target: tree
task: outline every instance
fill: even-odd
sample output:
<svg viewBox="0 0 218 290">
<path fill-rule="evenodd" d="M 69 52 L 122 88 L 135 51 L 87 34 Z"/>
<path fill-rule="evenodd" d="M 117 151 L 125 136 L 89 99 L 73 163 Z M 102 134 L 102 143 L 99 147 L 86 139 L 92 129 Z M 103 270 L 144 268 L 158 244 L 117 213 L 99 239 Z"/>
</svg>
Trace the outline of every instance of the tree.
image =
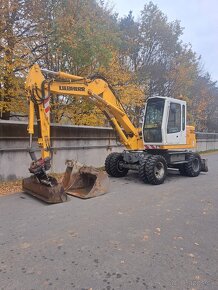
<svg viewBox="0 0 218 290">
<path fill-rule="evenodd" d="M 1 15 L 2 15 L 0 22 L 0 56 L 1 54 L 0 65 L 1 72 L 0 81 L 0 102 L 1 118 L 5 119 L 9 119 L 10 116 L 17 112 L 22 113 L 26 112 L 26 106 L 24 88 L 24 82 L 25 70 L 32 64 L 42 57 L 41 53 L 41 49 L 46 43 L 38 41 L 40 35 L 36 28 L 37 26 L 36 15 L 33 14 L 37 11 L 36 6 L 43 1 L 11 0 L 2 0 L 0 6 Z"/>
<path fill-rule="evenodd" d="M 165 14 L 154 4 L 150 2 L 143 7 L 140 18 L 136 21 L 131 10 L 128 15 L 119 19 L 117 14 L 106 5 L 104 1 L 87 0 L 1 0 L 0 7 L 1 16 L 0 23 L 0 117 L 6 119 L 13 115 L 27 113 L 24 86 L 25 76 L 30 66 L 37 61 L 41 66 L 56 71 L 61 70 L 74 74 L 88 77 L 97 73 L 103 74 L 108 80 L 123 103 L 127 113 L 136 125 L 139 126 L 144 107 L 144 102 L 147 97 L 153 95 L 160 95 L 183 99 L 187 101 L 189 108 L 189 121 L 197 126 L 197 130 L 214 130 L 216 122 L 212 120 L 216 118 L 217 94 L 217 84 L 213 82 L 208 74 L 202 72 L 200 59 L 190 46 L 185 44 L 180 40 L 183 30 L 178 20 L 170 22 Z M 51 99 L 51 120 L 56 122 L 92 125 L 104 125 L 104 119 L 98 109 L 83 99 L 69 96 L 59 96 L 53 95 Z"/>
<path fill-rule="evenodd" d="M 167 16 L 163 14 L 156 5 L 151 2 L 145 5 L 141 13 L 140 26 L 141 45 L 140 56 L 140 78 L 144 78 L 147 80 L 149 87 L 149 95 L 157 94 L 162 95 L 166 95 L 166 91 L 167 73 L 172 64 L 172 60 L 180 53 L 181 49 L 181 43 L 179 39 L 182 33 L 182 29 L 180 25 L 179 21 L 168 22 Z"/>
<path fill-rule="evenodd" d="M 212 119 L 215 115 L 217 108 L 218 93 L 218 89 L 216 86 L 216 82 L 212 81 L 210 76 L 207 72 L 206 74 L 198 76 L 192 90 L 192 100 L 191 111 L 194 122 L 198 131 L 211 131 L 207 124 L 211 123 Z"/>
<path fill-rule="evenodd" d="M 40 60 L 40 64 L 52 70 L 58 71 L 59 70 L 66 71 L 72 74 L 88 76 L 96 72 L 99 68 L 108 64 L 112 56 L 111 51 L 116 48 L 117 34 L 113 16 L 103 5 L 99 6 L 94 0 L 59 0 L 51 5 L 51 1 L 46 1 L 48 2 L 42 14 L 42 18 L 47 20 L 41 25 L 45 28 L 39 27 L 40 31 L 43 31 L 42 38 L 46 38 L 46 45 L 44 48 L 44 55 Z M 65 110 L 63 110 L 63 104 L 62 99 L 58 96 L 53 96 L 52 101 L 52 121 L 61 122 L 62 120 L 71 120 L 77 124 L 77 123 L 84 119 L 86 124 L 88 119 L 94 120 L 96 118 L 83 118 L 75 116 L 73 106 L 77 106 L 77 99 L 65 96 Z M 87 112 L 87 105 L 81 103 L 81 114 Z M 66 117 L 66 112 L 68 112 Z"/>
<path fill-rule="evenodd" d="M 145 98 L 143 89 L 138 85 L 137 80 L 133 72 L 129 69 L 128 65 L 123 64 L 122 54 L 121 57 L 118 53 L 114 53 L 113 57 L 110 63 L 107 67 L 102 67 L 99 71 L 99 73 L 106 77 L 107 81 L 111 84 L 117 96 L 121 101 L 124 106 L 127 113 L 130 118 L 135 125 L 135 126 L 139 126 L 141 110 L 139 113 L 138 108 L 143 109 L 144 105 Z"/>
</svg>

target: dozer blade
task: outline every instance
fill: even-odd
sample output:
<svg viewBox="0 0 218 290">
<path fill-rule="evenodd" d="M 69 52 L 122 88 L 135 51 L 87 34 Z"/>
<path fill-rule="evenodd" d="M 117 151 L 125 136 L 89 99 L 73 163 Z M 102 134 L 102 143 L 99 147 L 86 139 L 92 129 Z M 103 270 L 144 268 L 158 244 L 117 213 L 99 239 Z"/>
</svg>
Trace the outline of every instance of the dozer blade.
<svg viewBox="0 0 218 290">
<path fill-rule="evenodd" d="M 75 196 L 80 198 L 85 199 L 96 197 L 107 193 L 109 185 L 109 180 L 108 175 L 104 172 L 92 167 L 85 166 L 75 161 L 67 161 L 67 166 L 64 177 L 62 183 L 64 189 L 67 194 Z"/>
<path fill-rule="evenodd" d="M 33 176 L 23 179 L 22 184 L 23 191 L 47 203 L 53 204 L 55 203 L 59 203 L 67 201 L 67 196 L 62 185 L 57 183 L 57 182 L 54 178 L 53 181 L 53 186 L 47 186 L 43 184 L 40 183 L 35 176 Z"/>
</svg>

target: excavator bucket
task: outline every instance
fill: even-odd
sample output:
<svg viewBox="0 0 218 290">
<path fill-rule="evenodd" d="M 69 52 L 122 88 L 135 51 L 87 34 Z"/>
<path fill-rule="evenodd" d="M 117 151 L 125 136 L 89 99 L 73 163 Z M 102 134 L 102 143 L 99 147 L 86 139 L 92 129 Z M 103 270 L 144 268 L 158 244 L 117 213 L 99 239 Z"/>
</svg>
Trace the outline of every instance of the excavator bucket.
<svg viewBox="0 0 218 290">
<path fill-rule="evenodd" d="M 52 186 L 48 186 L 39 182 L 37 178 L 33 175 L 33 176 L 23 179 L 22 184 L 23 191 L 27 193 L 32 196 L 51 204 L 64 202 L 67 201 L 67 196 L 62 185 L 57 183 L 56 179 L 54 178 L 49 176 L 50 181 Z"/>
<path fill-rule="evenodd" d="M 66 193 L 80 198 L 85 199 L 96 197 L 107 193 L 109 185 L 109 180 L 108 175 L 104 172 L 92 167 L 85 166 L 77 162 L 72 160 L 66 162 L 67 166 L 62 183 L 62 185 Z"/>
</svg>

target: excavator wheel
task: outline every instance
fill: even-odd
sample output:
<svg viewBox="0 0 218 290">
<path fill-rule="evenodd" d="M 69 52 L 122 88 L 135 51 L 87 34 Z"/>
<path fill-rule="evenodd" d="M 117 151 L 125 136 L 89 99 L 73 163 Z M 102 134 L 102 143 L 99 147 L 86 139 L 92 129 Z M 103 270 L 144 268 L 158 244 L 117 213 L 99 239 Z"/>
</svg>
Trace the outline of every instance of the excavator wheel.
<svg viewBox="0 0 218 290">
<path fill-rule="evenodd" d="M 144 168 L 145 168 L 145 174 L 149 184 L 158 185 L 164 183 L 167 173 L 167 163 L 164 157 L 160 155 L 154 155 L 148 158 Z"/>
<path fill-rule="evenodd" d="M 144 183 L 148 183 L 147 174 L 145 168 L 148 160 L 152 155 L 149 154 L 143 158 L 140 162 L 139 167 L 139 176 Z"/>
<path fill-rule="evenodd" d="M 105 161 L 105 171 L 109 174 L 107 175 L 111 175 L 110 161 L 114 154 L 115 153 L 110 153 L 107 157 Z"/>
<path fill-rule="evenodd" d="M 181 164 L 177 167 L 175 167 L 179 169 L 179 171 L 180 175 L 185 176 L 187 176 L 185 168 L 185 164 Z"/>
<path fill-rule="evenodd" d="M 188 162 L 184 164 L 183 171 L 186 176 L 192 177 L 196 177 L 200 174 L 201 170 L 201 158 L 199 154 L 197 153 L 190 153 L 188 157 Z"/>
<path fill-rule="evenodd" d="M 106 160 L 105 165 L 106 172 L 111 176 L 114 177 L 123 177 L 127 175 L 128 171 L 128 169 L 126 168 L 122 168 L 120 165 L 120 164 L 123 160 L 123 157 L 121 153 L 111 153 Z"/>
</svg>

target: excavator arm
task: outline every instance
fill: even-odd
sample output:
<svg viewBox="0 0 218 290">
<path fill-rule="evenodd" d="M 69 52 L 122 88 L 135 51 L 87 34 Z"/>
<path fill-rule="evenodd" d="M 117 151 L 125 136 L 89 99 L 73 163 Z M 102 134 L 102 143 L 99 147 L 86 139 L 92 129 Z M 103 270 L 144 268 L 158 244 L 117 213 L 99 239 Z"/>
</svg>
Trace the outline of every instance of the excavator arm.
<svg viewBox="0 0 218 290">
<path fill-rule="evenodd" d="M 51 94 L 83 97 L 97 106 L 103 113 L 116 131 L 122 144 L 128 149 L 136 150 L 144 147 L 140 135 L 141 129 L 135 128 L 115 94 L 113 90 L 105 80 L 101 78 L 87 79 L 82 77 L 69 74 L 62 72 L 54 72 L 41 69 L 38 65 L 34 65 L 30 70 L 27 77 L 26 86 L 29 104 L 29 123 L 28 130 L 31 140 L 34 133 L 34 115 L 36 115 L 38 126 L 38 143 L 42 151 L 42 158 L 44 159 L 50 157 L 50 98 Z M 44 74 L 50 77 L 49 78 L 45 78 Z M 32 159 L 35 157 L 31 155 Z"/>
</svg>

